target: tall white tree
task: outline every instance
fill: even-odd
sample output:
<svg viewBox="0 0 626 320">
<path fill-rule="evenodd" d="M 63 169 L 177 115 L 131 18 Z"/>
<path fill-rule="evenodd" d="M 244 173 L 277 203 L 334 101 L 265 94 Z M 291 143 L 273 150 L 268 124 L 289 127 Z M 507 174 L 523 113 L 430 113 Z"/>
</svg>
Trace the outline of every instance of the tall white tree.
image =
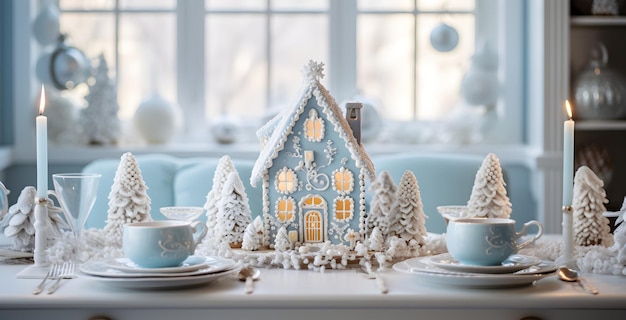
<svg viewBox="0 0 626 320">
<path fill-rule="evenodd" d="M 390 210 L 389 229 L 389 237 L 397 237 L 408 245 L 411 245 L 410 249 L 414 251 L 419 249 L 424 243 L 424 238 L 427 233 L 425 226 L 425 220 L 426 216 L 424 212 L 418 182 L 412 171 L 408 170 L 404 172 L 398 187 L 396 198 Z"/>
<path fill-rule="evenodd" d="M 225 183 L 217 206 L 216 229 L 216 235 L 220 241 L 228 243 L 233 247 L 239 247 L 242 245 L 244 232 L 246 228 L 252 221 L 248 198 L 243 183 L 236 171 L 229 174 Z"/>
<path fill-rule="evenodd" d="M 84 133 L 90 144 L 101 145 L 116 144 L 121 136 L 120 125 L 120 121 L 117 114 L 119 109 L 117 102 L 117 92 L 115 83 L 108 75 L 108 67 L 104 55 L 100 55 L 99 62 L 95 75 L 95 82 L 89 86 L 89 93 L 85 98 L 88 104 L 86 108 L 82 109 L 80 113 L 80 122 Z"/>
<path fill-rule="evenodd" d="M 396 196 L 397 188 L 390 174 L 386 171 L 381 171 L 369 189 L 372 191 L 373 195 L 370 205 L 370 211 L 367 220 L 367 229 L 370 235 L 374 228 L 378 228 L 378 229 L 383 237 L 387 235 L 388 231 L 388 216 Z"/>
<path fill-rule="evenodd" d="M 608 202 L 604 188 L 604 183 L 588 166 L 581 166 L 576 172 L 574 179 L 573 208 L 573 219 L 575 243 L 580 246 L 586 246 L 601 245 L 609 248 L 613 243 L 613 237 L 610 232 L 610 227 L 608 218 L 602 215 L 606 210 L 604 204 Z"/>
<path fill-rule="evenodd" d="M 104 228 L 106 247 L 113 249 L 120 249 L 122 244 L 122 239 L 123 225 L 129 223 L 147 221 L 153 221 L 150 214 L 151 206 L 151 200 L 147 193 L 148 188 L 143 180 L 141 171 L 136 159 L 132 153 L 128 152 L 122 155 L 114 179 L 109 196 L 109 205 L 106 224 Z"/>
<path fill-rule="evenodd" d="M 207 216 L 206 224 L 209 231 L 206 238 L 206 241 L 212 241 L 216 234 L 216 230 L 218 206 L 217 205 L 221 196 L 222 190 L 229 174 L 236 171 L 235 167 L 231 159 L 228 155 L 226 155 L 220 158 L 213 177 L 212 187 L 206 197 L 206 201 L 203 207 L 206 211 L 206 218 Z"/>
<path fill-rule="evenodd" d="M 509 218 L 512 211 L 512 205 L 507 195 L 501 166 L 499 160 L 495 154 L 490 153 L 485 158 L 476 174 L 475 179 L 470 198 L 467 204 L 468 209 L 464 211 L 464 216 L 499 218 Z"/>
</svg>

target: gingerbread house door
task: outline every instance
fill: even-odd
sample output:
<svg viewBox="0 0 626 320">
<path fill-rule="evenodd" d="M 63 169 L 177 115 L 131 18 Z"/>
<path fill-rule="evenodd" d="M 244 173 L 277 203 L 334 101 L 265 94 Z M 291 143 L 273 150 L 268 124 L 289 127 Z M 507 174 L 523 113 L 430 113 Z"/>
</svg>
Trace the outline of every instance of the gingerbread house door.
<svg viewBox="0 0 626 320">
<path fill-rule="evenodd" d="M 325 224 L 326 208 L 326 203 L 323 198 L 318 195 L 312 195 L 304 198 L 300 203 L 301 212 L 300 216 L 303 234 L 301 236 L 305 243 L 317 243 L 325 241 L 325 232 L 326 228 Z"/>
</svg>

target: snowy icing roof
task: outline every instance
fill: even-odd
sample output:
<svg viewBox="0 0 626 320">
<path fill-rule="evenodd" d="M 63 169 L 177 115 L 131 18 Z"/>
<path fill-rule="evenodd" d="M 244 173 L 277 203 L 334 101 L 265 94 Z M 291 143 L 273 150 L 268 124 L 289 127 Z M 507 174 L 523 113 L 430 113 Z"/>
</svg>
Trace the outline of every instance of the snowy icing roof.
<svg viewBox="0 0 626 320">
<path fill-rule="evenodd" d="M 305 86 L 303 92 L 295 105 L 291 108 L 286 109 L 278 115 L 279 119 L 274 120 L 276 124 L 272 133 L 268 141 L 262 150 L 253 168 L 250 180 L 251 186 L 256 186 L 256 182 L 260 180 L 263 176 L 265 171 L 271 167 L 274 159 L 278 156 L 289 136 L 293 131 L 293 127 L 303 112 L 307 103 L 311 98 L 315 97 L 318 104 L 326 115 L 341 139 L 345 142 L 345 146 L 349 151 L 353 160 L 357 161 L 357 166 L 363 166 L 367 178 L 372 182 L 375 178 L 375 170 L 372 162 L 369 156 L 361 144 L 357 142 L 342 111 L 328 91 L 319 81 L 323 74 L 323 63 L 316 63 L 310 60 L 304 70 L 305 82 Z"/>
</svg>

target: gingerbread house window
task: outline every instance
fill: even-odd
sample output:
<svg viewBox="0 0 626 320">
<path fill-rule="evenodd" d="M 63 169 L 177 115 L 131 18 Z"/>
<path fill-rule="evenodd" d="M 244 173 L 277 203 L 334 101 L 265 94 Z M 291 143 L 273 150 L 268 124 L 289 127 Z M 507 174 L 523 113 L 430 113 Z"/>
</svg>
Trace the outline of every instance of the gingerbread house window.
<svg viewBox="0 0 626 320">
<path fill-rule="evenodd" d="M 297 176 L 293 170 L 286 167 L 279 170 L 276 176 L 275 182 L 275 186 L 277 191 L 283 194 L 288 194 L 292 193 L 296 190 L 297 182 Z"/>
<path fill-rule="evenodd" d="M 279 221 L 283 223 L 293 221 L 295 216 L 295 202 L 293 198 L 287 197 L 282 197 L 277 201 L 276 208 L 276 216 Z"/>
<path fill-rule="evenodd" d="M 335 206 L 334 210 L 335 214 L 334 216 L 336 221 L 346 221 L 351 220 L 353 213 L 354 202 L 352 198 L 348 197 L 338 197 L 335 201 Z"/>
<path fill-rule="evenodd" d="M 309 113 L 309 117 L 305 120 L 304 124 L 305 130 L 305 136 L 309 141 L 316 142 L 320 142 L 324 137 L 324 123 L 323 119 L 319 118 L 316 109 L 311 109 Z"/>
<path fill-rule="evenodd" d="M 343 167 L 339 169 L 334 171 L 332 176 L 333 180 L 333 186 L 334 190 L 343 195 L 352 192 L 354 187 L 354 177 L 353 173 L 349 170 Z"/>
</svg>

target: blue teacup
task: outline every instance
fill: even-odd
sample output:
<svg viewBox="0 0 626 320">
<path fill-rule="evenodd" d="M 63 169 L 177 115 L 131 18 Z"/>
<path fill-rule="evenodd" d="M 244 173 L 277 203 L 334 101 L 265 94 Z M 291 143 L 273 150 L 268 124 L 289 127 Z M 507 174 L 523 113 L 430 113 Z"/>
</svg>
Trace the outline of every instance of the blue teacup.
<svg viewBox="0 0 626 320">
<path fill-rule="evenodd" d="M 207 227 L 202 221 L 196 221 L 191 223 L 183 221 L 154 221 L 150 222 L 142 222 L 125 224 L 123 228 L 123 250 L 125 255 L 138 266 L 146 268 L 155 268 L 174 267 L 178 266 L 191 255 L 193 255 L 198 244 L 207 235 Z"/>
<path fill-rule="evenodd" d="M 452 257 L 462 264 L 486 266 L 499 265 L 511 255 L 516 253 L 523 248 L 540 238 L 543 232 L 543 226 L 539 221 L 532 220 L 524 224 L 520 232 L 516 232 L 515 227 L 515 220 L 510 219 L 490 218 L 461 218 L 449 221 L 447 228 L 446 241 L 447 248 Z M 533 224 L 538 227 L 537 233 L 531 238 L 519 244 L 517 242 L 520 237 L 526 234 L 526 229 Z"/>
</svg>

